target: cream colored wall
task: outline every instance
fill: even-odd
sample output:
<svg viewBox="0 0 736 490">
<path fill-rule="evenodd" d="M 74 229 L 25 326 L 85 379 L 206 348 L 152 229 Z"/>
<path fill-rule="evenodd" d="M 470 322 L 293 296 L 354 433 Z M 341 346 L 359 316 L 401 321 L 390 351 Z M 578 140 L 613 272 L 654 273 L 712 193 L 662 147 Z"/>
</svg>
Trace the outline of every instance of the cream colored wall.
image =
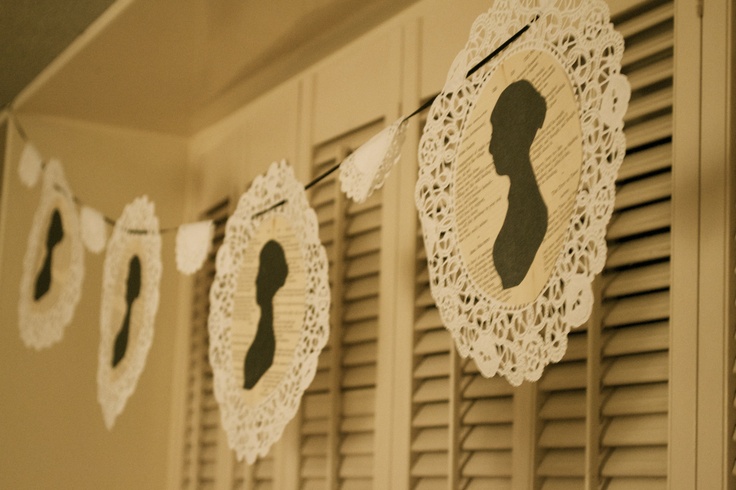
<svg viewBox="0 0 736 490">
<path fill-rule="evenodd" d="M 163 237 L 163 269 L 160 306 L 156 319 L 153 344 L 137 387 L 112 431 L 106 430 L 97 400 L 96 374 L 98 353 L 100 292 L 104 255 L 85 254 L 86 269 L 81 300 L 61 342 L 40 352 L 25 347 L 19 337 L 17 315 L 21 266 L 31 223 L 38 202 L 40 185 L 30 191 L 21 185 L 16 173 L 16 163 L 23 143 L 11 129 L 5 167 L 0 238 L 0 381 L 0 488 L 108 489 L 161 488 L 165 485 L 170 419 L 173 350 L 179 306 L 176 301 L 180 279 L 173 257 L 173 233 Z M 146 194 L 156 202 L 156 210 L 162 226 L 181 223 L 186 149 L 184 141 L 177 138 L 78 123 L 66 120 L 35 117 L 21 117 L 26 131 L 44 156 L 58 157 L 62 161 L 70 187 L 78 197 L 111 217 L 119 216 L 125 204 L 141 194 Z"/>
</svg>

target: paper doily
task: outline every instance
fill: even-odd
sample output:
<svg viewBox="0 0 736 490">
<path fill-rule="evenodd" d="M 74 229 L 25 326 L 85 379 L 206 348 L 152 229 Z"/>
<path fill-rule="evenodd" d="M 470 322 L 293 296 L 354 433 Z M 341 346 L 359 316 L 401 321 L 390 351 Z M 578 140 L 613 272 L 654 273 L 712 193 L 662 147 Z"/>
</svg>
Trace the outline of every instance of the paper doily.
<svg viewBox="0 0 736 490">
<path fill-rule="evenodd" d="M 98 390 L 98 400 L 101 406 L 106 427 L 111 430 L 133 391 L 143 370 L 152 343 L 155 318 L 159 302 L 159 290 L 162 270 L 161 257 L 161 237 L 153 203 L 144 196 L 136 199 L 125 207 L 113 230 L 108 246 L 104 263 L 100 320 L 100 337 L 97 378 Z"/>
<path fill-rule="evenodd" d="M 20 284 L 19 307 L 19 325 L 21 337 L 26 346 L 41 349 L 51 346 L 62 338 L 65 327 L 70 323 L 81 295 L 81 287 L 84 274 L 84 252 L 80 236 L 79 223 L 76 208 L 60 162 L 52 159 L 45 168 L 41 198 L 33 219 L 23 263 L 23 272 Z"/>
<path fill-rule="evenodd" d="M 105 247 L 107 239 L 107 231 L 104 216 L 99 211 L 87 206 L 82 206 L 80 210 L 80 219 L 82 240 L 86 248 L 91 252 L 96 254 L 101 252 Z"/>
<path fill-rule="evenodd" d="M 603 0 L 580 2 L 563 1 L 500 0 L 474 22 L 467 45 L 455 59 L 444 89 L 432 106 L 419 147 L 420 171 L 414 194 L 428 257 L 431 291 L 442 318 L 463 357 L 472 356 L 484 376 L 504 375 L 512 385 L 539 379 L 547 363 L 560 361 L 566 349 L 569 330 L 584 323 L 590 315 L 593 300 L 591 282 L 604 265 L 606 253 L 605 230 L 613 209 L 616 175 L 625 153 L 623 119 L 630 93 L 628 82 L 620 73 L 623 39 L 610 25 L 608 9 Z M 465 72 L 532 21 L 528 31 L 467 80 Z M 527 171 L 523 178 L 538 185 L 519 190 L 519 177 L 510 176 L 522 164 L 508 165 L 514 159 L 533 163 L 536 178 Z M 574 102 L 573 118 L 559 100 L 569 96 Z M 560 161 L 560 172 L 552 162 L 534 163 L 543 154 Z M 580 147 L 579 171 L 570 171 L 576 147 Z M 545 198 L 543 184 L 559 179 L 559 190 L 551 189 Z M 477 189 L 485 179 L 494 184 L 494 190 Z M 499 134 L 482 141 L 482 132 Z M 519 209 L 518 202 L 529 202 L 530 208 Z M 541 106 L 536 115 L 530 114 L 534 105 Z M 526 144 L 526 157 L 518 149 Z M 478 161 L 494 162 L 480 167 Z M 528 225 L 539 222 L 536 231 Z M 568 192 L 571 181 L 575 192 Z"/>
<path fill-rule="evenodd" d="M 176 238 L 176 258 L 177 268 L 182 274 L 190 275 L 200 269 L 206 260 L 214 232 L 214 225 L 212 220 L 208 220 L 195 223 L 183 224 L 178 228 Z"/>
<path fill-rule="evenodd" d="M 31 142 L 26 142 L 21 155 L 18 166 L 18 172 L 19 178 L 24 185 L 29 188 L 35 187 L 42 172 L 43 168 L 43 159 L 36 147 Z"/>
<path fill-rule="evenodd" d="M 292 168 L 284 161 L 273 163 L 265 175 L 257 177 L 248 191 L 242 195 L 234 214 L 228 219 L 224 241 L 217 254 L 215 279 L 210 291 L 211 308 L 209 318 L 210 356 L 214 377 L 214 394 L 220 406 L 223 427 L 227 434 L 230 447 L 236 451 L 238 458 L 253 463 L 258 455 L 264 456 L 296 413 L 303 394 L 316 373 L 318 356 L 328 339 L 330 297 L 326 253 L 319 240 L 316 213 L 309 207 L 303 186 L 295 179 Z M 273 363 L 269 369 L 279 368 L 281 374 L 275 377 L 258 372 L 259 379 L 247 380 L 247 374 L 240 374 L 249 361 L 235 356 L 239 352 L 250 351 L 256 342 L 240 332 L 259 316 L 259 325 L 265 314 L 265 304 L 273 298 L 272 318 L 276 339 L 275 356 L 273 344 L 265 355 L 271 355 Z M 271 271 L 260 270 L 266 248 L 261 243 L 273 240 L 274 234 L 286 239 L 282 251 L 270 259 Z M 303 296 L 292 291 L 276 305 L 277 289 L 290 287 L 288 281 L 297 274 L 300 270 L 303 281 Z M 282 340 L 276 322 L 281 322 L 284 308 L 289 309 L 288 316 L 299 321 L 290 339 Z M 270 293 L 269 299 L 263 300 L 260 283 L 268 272 L 274 274 L 273 266 L 279 266 L 280 281 Z M 283 205 L 269 209 L 282 200 L 287 201 Z M 300 300 L 301 308 L 293 306 Z M 283 342 L 292 343 L 284 348 Z M 288 265 L 288 273 L 282 269 Z"/>
<path fill-rule="evenodd" d="M 402 117 L 370 139 L 347 157 L 340 165 L 340 174 L 341 190 L 349 197 L 358 203 L 363 202 L 375 191 L 382 187 L 391 170 L 401 156 L 401 151 L 405 138 L 408 121 Z"/>
</svg>

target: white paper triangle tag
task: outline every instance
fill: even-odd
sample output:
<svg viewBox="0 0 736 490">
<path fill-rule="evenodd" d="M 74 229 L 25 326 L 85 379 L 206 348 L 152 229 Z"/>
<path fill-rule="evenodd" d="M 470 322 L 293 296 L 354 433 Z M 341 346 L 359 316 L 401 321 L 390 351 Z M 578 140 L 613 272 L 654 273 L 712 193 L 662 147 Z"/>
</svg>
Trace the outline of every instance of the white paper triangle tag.
<svg viewBox="0 0 736 490">
<path fill-rule="evenodd" d="M 82 240 L 86 248 L 91 252 L 96 254 L 101 252 L 105 248 L 107 240 L 107 233 L 105 220 L 103 215 L 98 211 L 87 206 L 82 206 L 80 213 L 80 220 Z"/>
<path fill-rule="evenodd" d="M 178 229 L 176 239 L 176 255 L 177 269 L 182 273 L 188 275 L 192 274 L 201 268 L 207 257 L 214 231 L 214 226 L 212 220 L 181 225 Z"/>
<path fill-rule="evenodd" d="M 31 142 L 27 142 L 25 145 L 20 158 L 18 168 L 18 174 L 21 181 L 26 187 L 31 188 L 36 185 L 43 168 L 43 160 L 38 150 Z"/>
<path fill-rule="evenodd" d="M 367 141 L 343 161 L 340 166 L 340 179 L 342 191 L 350 198 L 359 203 L 364 201 L 376 190 L 382 187 L 389 173 L 400 157 L 408 123 L 406 119 L 402 117 Z"/>
</svg>

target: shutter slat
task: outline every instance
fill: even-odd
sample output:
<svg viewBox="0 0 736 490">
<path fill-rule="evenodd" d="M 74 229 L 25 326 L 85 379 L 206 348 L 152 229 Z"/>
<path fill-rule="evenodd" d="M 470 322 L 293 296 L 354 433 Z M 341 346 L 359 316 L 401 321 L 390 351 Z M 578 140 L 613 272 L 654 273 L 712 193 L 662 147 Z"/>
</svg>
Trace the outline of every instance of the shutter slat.
<svg viewBox="0 0 736 490">
<path fill-rule="evenodd" d="M 366 388 L 360 389 L 348 390 L 343 392 L 343 416 L 354 416 L 371 415 L 375 413 L 375 388 Z"/>
<path fill-rule="evenodd" d="M 364 416 L 355 416 L 345 417 L 340 425 L 341 431 L 345 433 L 365 432 L 374 431 L 375 429 L 375 421 L 372 413 Z"/>
<path fill-rule="evenodd" d="M 449 396 L 449 377 L 439 377 L 423 380 L 413 394 L 413 401 L 416 403 L 422 403 L 438 401 L 447 401 Z"/>
<path fill-rule="evenodd" d="M 549 420 L 570 418 L 585 417 L 586 412 L 585 410 L 586 396 L 584 391 L 568 391 L 564 392 L 554 392 L 550 394 L 540 410 L 540 418 Z"/>
<path fill-rule="evenodd" d="M 376 374 L 376 364 L 372 364 L 367 366 L 353 367 L 344 369 L 343 376 L 342 387 L 347 389 L 354 388 L 361 388 L 375 386 Z"/>
<path fill-rule="evenodd" d="M 576 476 L 584 477 L 585 473 L 585 449 L 556 449 L 547 451 L 543 457 L 537 471 L 540 476 L 559 476 L 563 477 Z"/>
<path fill-rule="evenodd" d="M 379 229 L 381 221 L 381 208 L 376 208 L 350 217 L 347 221 L 346 233 L 350 240 L 354 240 L 356 235 Z"/>
<path fill-rule="evenodd" d="M 512 465 L 510 451 L 477 451 L 472 454 L 468 461 L 462 468 L 461 475 L 467 477 L 476 477 L 503 476 L 510 477 Z"/>
<path fill-rule="evenodd" d="M 345 301 L 350 301 L 358 299 L 362 299 L 368 297 L 377 297 L 379 293 L 379 279 L 378 275 L 373 275 L 352 281 L 344 286 L 345 293 L 344 298 Z"/>
<path fill-rule="evenodd" d="M 613 217 L 608 228 L 607 236 L 611 240 L 621 239 L 634 236 L 640 234 L 670 227 L 671 219 L 671 203 L 669 200 L 631 209 L 621 213 Z"/>
<path fill-rule="evenodd" d="M 448 425 L 450 413 L 449 412 L 449 402 L 440 402 L 438 403 L 428 403 L 422 404 L 418 411 L 413 418 L 412 423 L 412 427 L 440 427 Z"/>
<path fill-rule="evenodd" d="M 667 383 L 649 384 L 617 387 L 613 390 L 608 398 L 606 398 L 602 408 L 602 412 L 604 416 L 628 415 L 650 413 L 666 413 L 668 409 L 668 404 L 669 400 Z"/>
<path fill-rule="evenodd" d="M 634 448 L 620 448 L 613 450 L 603 466 L 601 474 L 606 477 L 615 477 L 619 476 L 628 477 L 664 477 L 667 473 L 667 447 L 638 447 Z"/>
<path fill-rule="evenodd" d="M 631 295 L 648 291 L 653 291 L 665 289 L 669 287 L 670 279 L 670 266 L 668 262 L 639 267 L 615 273 L 606 277 L 606 283 L 603 294 L 606 299 L 615 297 Z"/>
<path fill-rule="evenodd" d="M 674 43 L 674 36 L 672 30 L 668 29 L 658 33 L 650 37 L 641 43 L 629 44 L 624 52 L 622 60 L 622 66 L 624 70 L 628 68 L 633 64 L 660 53 L 672 50 Z"/>
<path fill-rule="evenodd" d="M 343 359 L 342 364 L 347 367 L 368 364 L 375 364 L 377 359 L 377 342 L 368 342 L 355 345 L 350 345 L 343 350 Z"/>
<path fill-rule="evenodd" d="M 667 80 L 672 79 L 674 73 L 672 60 L 668 58 L 651 63 L 644 67 L 631 72 L 627 75 L 631 88 L 632 92 L 640 90 L 645 87 L 659 83 Z"/>
<path fill-rule="evenodd" d="M 348 344 L 360 342 L 373 341 L 377 340 L 377 323 L 375 319 L 368 319 L 368 320 L 356 322 L 352 322 L 349 326 L 343 333 L 343 341 Z"/>
<path fill-rule="evenodd" d="M 418 477 L 434 477 L 447 476 L 448 470 L 448 456 L 446 452 L 431 452 L 427 453 L 422 453 L 411 467 L 411 476 Z"/>
<path fill-rule="evenodd" d="M 649 120 L 631 125 L 625 128 L 624 132 L 626 137 L 626 142 L 627 150 L 635 149 L 665 139 L 670 138 L 672 134 L 672 118 L 671 114 L 666 114 Z"/>
<path fill-rule="evenodd" d="M 661 382 L 668 380 L 668 352 L 658 352 L 654 353 L 640 354 L 620 357 L 615 359 L 605 373 L 602 380 L 605 386 L 629 385 L 634 384 Z"/>
<path fill-rule="evenodd" d="M 464 424 L 478 424 L 485 423 L 489 424 L 496 423 L 507 423 L 513 421 L 513 397 L 492 399 L 484 399 L 473 402 L 470 408 L 462 418 Z"/>
<path fill-rule="evenodd" d="M 658 145 L 648 149 L 627 154 L 624 159 L 617 177 L 617 181 L 626 181 L 630 179 L 666 169 L 671 166 L 672 158 L 672 143 L 665 143 L 667 144 Z"/>
<path fill-rule="evenodd" d="M 671 194 L 671 175 L 668 171 L 650 177 L 632 181 L 621 186 L 617 191 L 614 210 L 619 210 L 652 202 L 668 198 Z"/>
<path fill-rule="evenodd" d="M 616 29 L 626 38 L 643 31 L 668 20 L 674 18 L 674 7 L 671 3 L 667 3 L 652 9 L 640 15 L 638 15 L 616 25 Z"/>
<path fill-rule="evenodd" d="M 340 444 L 340 454 L 353 455 L 360 454 L 364 455 L 368 454 L 372 454 L 374 441 L 373 433 L 357 433 L 353 434 L 349 434 L 345 436 Z"/>
<path fill-rule="evenodd" d="M 359 235 L 350 239 L 347 246 L 346 253 L 346 258 L 352 258 L 369 253 L 380 251 L 380 230 L 377 229 L 370 232 Z"/>
<path fill-rule="evenodd" d="M 585 430 L 586 424 L 584 419 L 580 420 L 566 420 L 550 421 L 546 423 L 539 439 L 539 446 L 543 448 L 570 448 L 585 447 L 586 438 L 586 434 Z"/>
<path fill-rule="evenodd" d="M 447 330 L 442 329 L 440 330 L 433 330 L 421 335 L 414 349 L 415 354 L 423 355 L 443 352 L 447 352 L 452 348 L 451 339 Z"/>
<path fill-rule="evenodd" d="M 670 257 L 670 252 L 671 242 L 670 233 L 662 233 L 654 235 L 621 243 L 610 248 L 606 266 L 608 269 L 618 267 L 635 265 L 639 263 L 651 261 Z"/>
<path fill-rule="evenodd" d="M 586 369 L 585 362 L 569 362 L 548 366 L 539 382 L 540 389 L 544 391 L 555 391 L 582 388 L 586 387 Z"/>
<path fill-rule="evenodd" d="M 412 450 L 416 452 L 443 451 L 450 445 L 449 435 L 449 431 L 447 427 L 439 427 L 437 428 L 429 428 L 418 431 L 417 435 L 413 440 L 411 446 Z"/>
<path fill-rule="evenodd" d="M 415 330 L 427 330 L 437 328 L 443 328 L 443 324 L 439 313 L 437 309 L 433 308 L 421 313 L 419 317 L 415 323 Z"/>
<path fill-rule="evenodd" d="M 484 425 L 473 427 L 466 438 L 462 442 L 462 448 L 469 451 L 484 450 L 499 450 L 506 449 L 511 450 L 513 446 L 513 432 L 511 424 L 505 424 L 501 425 Z"/>
<path fill-rule="evenodd" d="M 602 438 L 602 446 L 628 446 L 667 445 L 668 437 L 667 414 L 648 414 L 642 415 L 619 417 L 614 417 L 604 431 Z"/>
<path fill-rule="evenodd" d="M 486 398 L 504 396 L 508 396 L 513 394 L 513 387 L 503 378 L 499 376 L 495 376 L 491 378 L 487 378 L 480 376 L 474 376 L 466 388 L 463 392 L 463 396 L 467 399 Z"/>
<path fill-rule="evenodd" d="M 666 322 L 657 322 L 657 323 L 639 326 L 615 328 L 611 330 L 604 343 L 603 352 L 604 356 L 616 356 L 653 351 L 662 351 L 667 349 L 669 345 L 669 324 Z"/>
<path fill-rule="evenodd" d="M 656 112 L 660 112 L 666 109 L 670 109 L 673 104 L 673 94 L 672 87 L 668 87 L 663 89 L 637 97 L 633 96 L 624 119 L 626 123 L 640 118 Z"/>
<path fill-rule="evenodd" d="M 429 355 L 423 358 L 415 369 L 414 374 L 414 378 L 425 378 L 443 376 L 447 374 L 450 364 L 449 353 L 445 354 Z"/>
<path fill-rule="evenodd" d="M 663 320 L 669 318 L 669 291 L 641 295 L 619 299 L 611 302 L 606 308 L 606 312 L 604 318 L 604 325 L 607 327 L 618 326 Z"/>
</svg>

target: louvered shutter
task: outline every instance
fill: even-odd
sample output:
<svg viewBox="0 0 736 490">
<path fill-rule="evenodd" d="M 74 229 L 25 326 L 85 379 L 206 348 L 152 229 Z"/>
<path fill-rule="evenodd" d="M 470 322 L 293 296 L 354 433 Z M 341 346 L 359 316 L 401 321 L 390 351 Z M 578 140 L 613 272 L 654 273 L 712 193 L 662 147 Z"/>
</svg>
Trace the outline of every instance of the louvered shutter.
<svg viewBox="0 0 736 490">
<path fill-rule="evenodd" d="M 430 291 L 426 252 L 418 225 L 414 338 L 414 389 L 412 395 L 412 437 L 411 448 L 412 458 L 411 477 L 416 489 L 511 489 L 514 409 L 514 390 L 505 379 L 496 377 L 489 379 L 482 376 L 473 361 L 460 359 L 450 335 L 443 324 Z"/>
<path fill-rule="evenodd" d="M 673 2 L 643 1 L 612 19 L 627 42 L 622 67 L 632 86 L 632 98 L 625 120 L 627 151 L 618 179 L 615 209 L 608 231 L 609 256 L 603 275 L 598 281 L 601 296 L 588 325 L 570 334 L 568 351 L 562 362 L 548 367 L 539 384 L 540 463 L 536 473 L 544 489 L 583 488 L 587 477 L 609 489 L 634 489 L 665 488 L 667 483 L 668 409 L 668 371 L 671 196 L 673 33 Z M 590 458 L 598 474 L 587 474 Z M 591 436 L 600 433 L 598 445 L 591 445 Z M 588 352 L 596 357 L 588 360 Z"/>
<path fill-rule="evenodd" d="M 220 415 L 213 391 L 213 375 L 208 356 L 209 350 L 209 340 L 207 326 L 209 310 L 209 291 L 215 276 L 215 256 L 224 238 L 225 225 L 229 209 L 229 200 L 223 200 L 202 214 L 202 219 L 213 219 L 215 224 L 213 242 L 208 258 L 201 269 L 194 275 L 190 345 L 186 401 L 185 436 L 181 488 L 201 489 L 216 488 L 218 447 L 222 442 L 219 436 L 220 426 Z"/>
<path fill-rule="evenodd" d="M 620 18 L 617 26 L 625 37 L 628 49 L 623 58 L 623 69 L 632 84 L 632 98 L 626 118 L 627 154 L 619 176 L 615 214 L 608 232 L 610 254 L 603 280 L 603 325 L 601 353 L 602 387 L 601 480 L 609 489 L 638 488 L 666 488 L 667 481 L 669 346 L 670 228 L 671 224 L 672 96 L 674 2 L 645 3 L 633 16 Z"/>
<path fill-rule="evenodd" d="M 372 488 L 374 469 L 373 463 L 375 422 L 376 376 L 378 330 L 381 214 L 381 190 L 362 203 L 357 204 L 347 199 L 340 190 L 336 174 L 332 174 L 313 187 L 311 203 L 317 214 L 320 228 L 320 238 L 327 251 L 330 267 L 330 283 L 332 291 L 331 330 L 329 343 L 320 355 L 317 376 L 304 395 L 302 414 L 300 465 L 301 488 L 332 488 L 355 489 Z M 315 149 L 313 170 L 315 176 L 320 175 L 345 158 L 353 150 L 380 130 L 378 122 L 344 135 Z"/>
<path fill-rule="evenodd" d="M 265 458 L 260 458 L 251 466 L 237 460 L 234 453 L 229 448 L 222 431 L 219 408 L 214 397 L 212 368 L 209 362 L 209 339 L 207 325 L 209 310 L 209 291 L 215 276 L 215 259 L 217 251 L 224 240 L 225 228 L 230 208 L 229 200 L 223 200 L 202 214 L 202 219 L 213 219 L 215 224 L 213 243 L 207 260 L 194 278 L 188 383 L 185 452 L 182 473 L 183 477 L 182 488 L 222 488 L 267 490 L 271 488 L 273 477 L 273 449 Z"/>
</svg>

